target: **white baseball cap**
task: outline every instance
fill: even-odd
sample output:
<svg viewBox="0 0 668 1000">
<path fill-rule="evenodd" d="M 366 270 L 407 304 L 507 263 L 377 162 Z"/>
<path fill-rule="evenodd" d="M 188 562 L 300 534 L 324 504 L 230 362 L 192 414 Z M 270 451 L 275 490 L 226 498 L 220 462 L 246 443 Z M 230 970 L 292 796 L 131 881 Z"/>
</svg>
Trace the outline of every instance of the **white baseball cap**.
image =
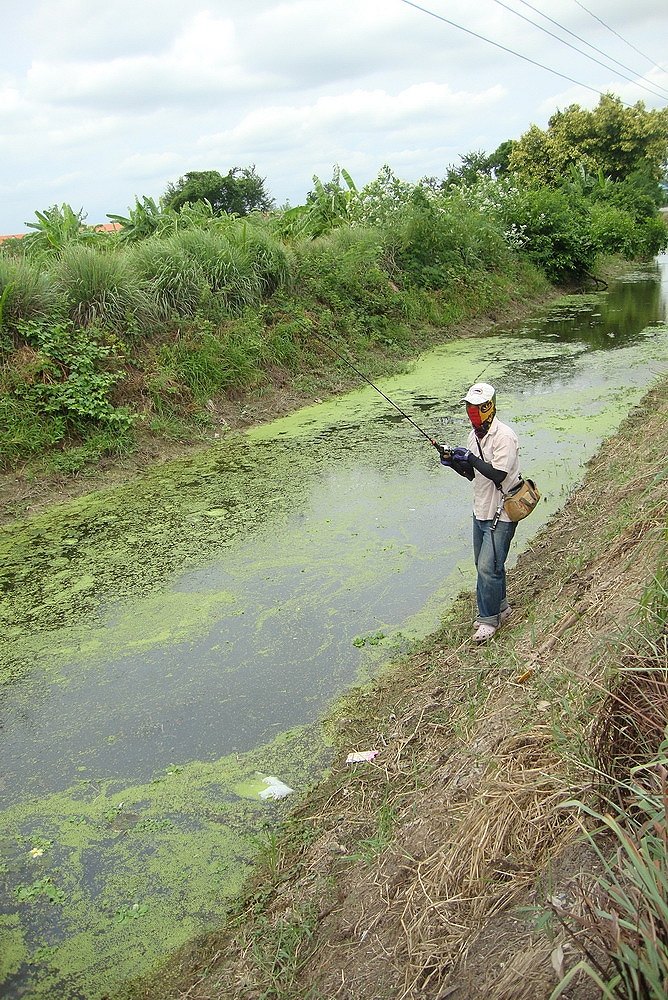
<svg viewBox="0 0 668 1000">
<path fill-rule="evenodd" d="M 461 401 L 476 405 L 480 405 L 493 399 L 495 395 L 495 388 L 491 385 L 487 383 L 476 383 L 470 387 L 468 391 Z"/>
</svg>

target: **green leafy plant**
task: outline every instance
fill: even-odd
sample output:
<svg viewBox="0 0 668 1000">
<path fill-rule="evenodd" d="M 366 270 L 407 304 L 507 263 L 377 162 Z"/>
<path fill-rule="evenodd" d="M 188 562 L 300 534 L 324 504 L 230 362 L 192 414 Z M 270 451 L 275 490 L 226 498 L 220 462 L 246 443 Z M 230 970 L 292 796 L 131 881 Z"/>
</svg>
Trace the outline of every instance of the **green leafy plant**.
<svg viewBox="0 0 668 1000">
<path fill-rule="evenodd" d="M 50 876 L 46 876 L 29 885 L 21 884 L 15 888 L 15 894 L 18 900 L 22 902 L 26 902 L 33 901 L 40 898 L 45 898 L 51 903 L 55 905 L 62 905 L 65 901 L 66 897 L 64 892 L 57 887 Z"/>
<path fill-rule="evenodd" d="M 120 907 L 116 910 L 114 919 L 116 923 L 121 924 L 139 919 L 148 912 L 148 905 L 136 902 L 130 905 L 125 905 Z"/>
<path fill-rule="evenodd" d="M 34 230 L 22 239 L 23 251 L 28 255 L 38 260 L 47 260 L 52 257 L 57 257 L 69 243 L 93 243 L 99 241 L 99 234 L 92 228 L 85 225 L 84 221 L 86 216 L 82 208 L 76 213 L 69 204 L 64 203 L 60 206 L 54 205 L 42 212 L 35 211 L 36 222 L 26 223 L 27 228 Z"/>
<path fill-rule="evenodd" d="M 98 331 L 93 329 L 83 330 L 66 321 L 52 325 L 34 321 L 20 326 L 21 334 L 36 350 L 30 374 L 30 386 L 25 392 L 26 398 L 43 414 L 63 418 L 76 428 L 91 422 L 113 425 L 118 428 L 129 428 L 134 420 L 128 411 L 113 405 L 108 394 L 121 375 L 109 369 L 107 365 L 114 352 L 112 347 L 103 343 Z"/>
<path fill-rule="evenodd" d="M 385 635 L 382 631 L 378 631 L 370 635 L 356 637 L 353 641 L 353 645 L 358 648 L 362 648 L 368 645 L 375 646 L 380 644 L 385 637 Z"/>
</svg>

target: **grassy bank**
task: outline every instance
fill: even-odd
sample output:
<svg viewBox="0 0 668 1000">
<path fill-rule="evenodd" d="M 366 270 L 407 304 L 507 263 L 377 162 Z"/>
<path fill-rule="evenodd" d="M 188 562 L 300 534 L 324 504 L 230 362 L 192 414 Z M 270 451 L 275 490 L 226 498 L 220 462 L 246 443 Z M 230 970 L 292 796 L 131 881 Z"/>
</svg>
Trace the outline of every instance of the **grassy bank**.
<svg viewBox="0 0 668 1000">
<path fill-rule="evenodd" d="M 155 982 L 139 984 L 130 994 L 146 999 L 187 996 L 196 1000 L 342 997 L 352 1000 L 456 996 L 521 1000 L 557 996 L 561 979 L 569 974 L 567 997 L 664 997 L 667 970 L 665 766 L 668 687 L 666 536 L 668 503 L 668 381 L 664 378 L 590 462 L 585 480 L 519 561 L 509 580 L 513 617 L 496 639 L 482 650 L 471 645 L 472 595 L 462 594 L 423 651 L 396 665 L 370 686 L 352 693 L 328 720 L 340 750 L 330 776 L 299 805 L 282 834 L 272 842 L 247 894 L 227 928 L 196 943 L 175 958 Z M 380 749 L 374 763 L 345 766 L 347 751 Z"/>
</svg>

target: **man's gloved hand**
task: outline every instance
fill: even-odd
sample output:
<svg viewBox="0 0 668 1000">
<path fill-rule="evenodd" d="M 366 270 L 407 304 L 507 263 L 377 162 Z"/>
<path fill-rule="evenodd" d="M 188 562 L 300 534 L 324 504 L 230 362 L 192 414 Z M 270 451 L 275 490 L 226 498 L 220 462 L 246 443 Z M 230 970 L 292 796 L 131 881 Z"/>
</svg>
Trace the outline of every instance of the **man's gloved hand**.
<svg viewBox="0 0 668 1000">
<path fill-rule="evenodd" d="M 466 463 L 470 461 L 471 456 L 471 452 L 467 448 L 463 447 L 456 447 L 453 451 L 451 457 L 453 461 Z"/>
<path fill-rule="evenodd" d="M 436 447 L 439 453 L 441 464 L 447 467 L 452 467 L 451 459 L 452 455 L 452 449 L 442 445 L 435 443 L 435 447 Z"/>
</svg>

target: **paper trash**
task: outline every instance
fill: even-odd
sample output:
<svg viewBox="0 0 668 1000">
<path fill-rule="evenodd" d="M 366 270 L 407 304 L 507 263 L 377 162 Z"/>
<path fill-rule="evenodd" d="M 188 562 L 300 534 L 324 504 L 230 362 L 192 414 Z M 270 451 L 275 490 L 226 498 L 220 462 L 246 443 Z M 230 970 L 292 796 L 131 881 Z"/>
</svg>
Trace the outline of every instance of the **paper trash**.
<svg viewBox="0 0 668 1000">
<path fill-rule="evenodd" d="M 260 799 L 281 799 L 295 791 L 277 778 L 272 776 L 264 776 L 262 780 L 267 787 L 259 792 Z"/>
<path fill-rule="evenodd" d="M 380 750 L 371 750 L 369 751 L 355 752 L 349 753 L 346 759 L 346 763 L 368 762 L 371 761 L 379 754 Z"/>
</svg>

